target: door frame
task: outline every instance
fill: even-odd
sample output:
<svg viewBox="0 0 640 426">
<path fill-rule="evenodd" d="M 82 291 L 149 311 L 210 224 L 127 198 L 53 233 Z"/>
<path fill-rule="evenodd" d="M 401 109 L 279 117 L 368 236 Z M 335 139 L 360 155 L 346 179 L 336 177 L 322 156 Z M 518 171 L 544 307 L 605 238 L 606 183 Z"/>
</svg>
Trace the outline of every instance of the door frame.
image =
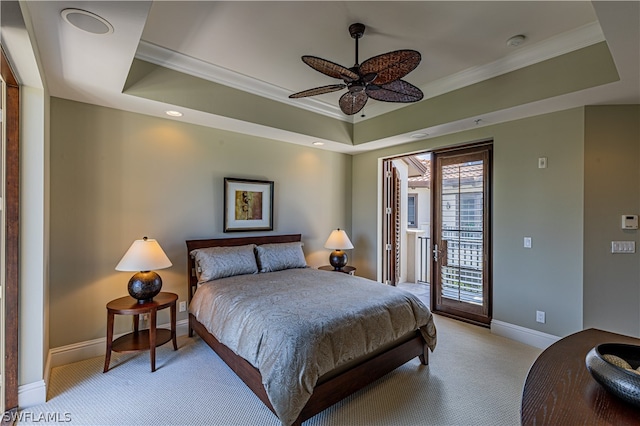
<svg viewBox="0 0 640 426">
<path fill-rule="evenodd" d="M 441 156 L 449 154 L 463 155 L 476 153 L 480 150 L 487 150 L 487 162 L 484 174 L 486 181 L 483 191 L 484 195 L 483 205 L 484 209 L 483 244 L 483 259 L 484 263 L 483 286 L 484 306 L 486 303 L 486 312 L 481 314 L 465 312 L 450 306 L 443 306 L 439 304 L 438 293 L 438 286 L 440 285 L 439 268 L 436 258 L 435 249 L 431 261 L 432 278 L 431 283 L 431 308 L 433 312 L 466 322 L 490 328 L 492 317 L 493 298 L 492 287 L 493 264 L 492 259 L 492 213 L 493 199 L 492 194 L 493 158 L 493 139 L 459 146 L 446 148 L 432 151 L 432 164 L 431 175 L 432 186 L 431 239 L 434 249 L 438 240 L 437 235 L 438 229 L 442 227 L 439 209 L 440 203 L 438 199 L 440 192 L 440 181 L 438 177 L 438 160 Z"/>
<path fill-rule="evenodd" d="M 2 333 L 4 338 L 4 369 L 2 377 L 3 408 L 5 412 L 17 410 L 18 404 L 18 335 L 19 249 L 19 156 L 20 90 L 19 85 L 5 54 L 4 49 L 0 45 L 0 72 L 5 83 L 6 92 L 5 97 L 4 122 L 6 135 L 4 154 L 4 225 L 5 243 L 3 248 L 5 260 L 4 264 L 5 274 L 5 280 L 3 288 L 2 308 L 4 317 L 4 329 Z"/>
<path fill-rule="evenodd" d="M 377 240 L 377 260 L 378 264 L 377 273 L 377 281 L 394 286 L 412 276 L 418 277 L 415 271 L 411 272 L 409 268 L 415 268 L 418 259 L 412 260 L 414 254 L 409 246 L 412 241 L 406 231 L 409 227 L 407 219 L 408 198 L 410 189 L 408 172 L 410 166 L 405 170 L 395 161 L 406 162 L 407 157 L 430 155 L 432 151 L 426 149 L 388 157 L 379 157 L 378 162 L 378 200 L 379 206 Z M 420 211 L 429 215 L 428 220 L 430 224 L 430 206 L 422 210 L 416 207 L 416 212 Z M 393 170 L 397 170 L 397 175 L 399 187 L 395 187 L 395 180 Z M 431 200 L 431 195 L 424 194 L 423 200 Z M 431 177 L 431 173 L 426 171 L 422 174 Z M 425 264 L 425 269 L 429 270 L 429 265 Z M 395 273 L 395 279 L 389 279 Z M 430 233 L 423 234 L 428 237 Z M 392 225 L 396 226 L 394 230 Z"/>
</svg>

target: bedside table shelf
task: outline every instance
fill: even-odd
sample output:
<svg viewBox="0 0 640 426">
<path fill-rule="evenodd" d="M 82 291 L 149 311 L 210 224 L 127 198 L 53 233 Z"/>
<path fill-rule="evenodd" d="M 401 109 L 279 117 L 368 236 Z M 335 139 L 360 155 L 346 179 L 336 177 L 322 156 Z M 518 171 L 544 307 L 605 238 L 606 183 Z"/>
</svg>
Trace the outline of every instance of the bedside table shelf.
<svg viewBox="0 0 640 426">
<path fill-rule="evenodd" d="M 122 353 L 136 352 L 146 350 L 148 350 L 150 346 L 150 341 L 149 330 L 141 330 L 136 333 L 130 333 L 122 336 L 113 341 L 111 351 Z M 165 329 L 156 329 L 156 342 L 155 346 L 158 347 L 172 340 L 172 334 L 171 330 Z"/>
</svg>

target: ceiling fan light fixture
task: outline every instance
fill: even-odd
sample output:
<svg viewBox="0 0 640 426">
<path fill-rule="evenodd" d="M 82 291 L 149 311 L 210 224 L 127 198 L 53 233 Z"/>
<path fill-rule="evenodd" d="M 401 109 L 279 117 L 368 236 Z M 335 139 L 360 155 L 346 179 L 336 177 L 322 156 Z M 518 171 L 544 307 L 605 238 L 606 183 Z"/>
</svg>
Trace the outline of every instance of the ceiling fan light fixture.
<svg viewBox="0 0 640 426">
<path fill-rule="evenodd" d="M 349 93 L 350 92 L 353 94 L 364 91 L 365 87 L 364 84 L 356 83 L 354 83 L 348 86 Z"/>
</svg>

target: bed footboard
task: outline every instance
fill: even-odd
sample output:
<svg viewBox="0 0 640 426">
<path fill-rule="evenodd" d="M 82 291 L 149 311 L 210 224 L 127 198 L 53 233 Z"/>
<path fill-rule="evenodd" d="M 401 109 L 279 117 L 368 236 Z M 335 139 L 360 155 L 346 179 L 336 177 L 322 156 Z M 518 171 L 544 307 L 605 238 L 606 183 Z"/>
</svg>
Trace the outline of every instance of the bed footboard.
<svg viewBox="0 0 640 426">
<path fill-rule="evenodd" d="M 218 341 L 213 335 L 209 333 L 203 325 L 191 314 L 189 314 L 189 327 L 199 335 L 242 380 L 260 399 L 275 415 L 275 411 L 269 400 L 263 385 L 260 373 L 257 369 L 244 359 L 237 355 L 226 346 Z"/>
<path fill-rule="evenodd" d="M 312 395 L 293 425 L 296 426 L 357 391 L 375 381 L 414 358 L 419 357 L 421 364 L 428 365 L 428 348 L 420 333 L 416 332 L 415 336 L 409 340 L 399 344 L 376 356 L 367 360 L 315 387 Z M 193 315 L 189 313 L 189 327 L 199 335 L 242 380 L 260 399 L 271 411 L 275 413 L 264 388 L 260 373 L 255 367 L 222 344 L 212 335 L 205 328 Z"/>
</svg>

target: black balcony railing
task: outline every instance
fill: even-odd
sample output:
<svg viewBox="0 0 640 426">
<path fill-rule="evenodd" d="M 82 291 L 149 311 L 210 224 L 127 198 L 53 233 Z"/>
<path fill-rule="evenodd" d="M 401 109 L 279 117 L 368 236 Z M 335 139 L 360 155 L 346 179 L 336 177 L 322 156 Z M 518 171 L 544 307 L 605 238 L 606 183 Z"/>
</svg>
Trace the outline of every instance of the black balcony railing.
<svg viewBox="0 0 640 426">
<path fill-rule="evenodd" d="M 443 238 L 447 240 L 447 252 L 445 264 L 441 266 L 442 296 L 448 298 L 475 304 L 483 304 L 483 298 L 483 236 L 482 231 L 458 230 L 443 231 Z"/>
<path fill-rule="evenodd" d="M 447 252 L 441 270 L 442 296 L 447 298 L 475 304 L 482 304 L 483 298 L 483 245 L 481 232 L 467 231 L 463 232 L 450 230 L 445 230 L 442 235 L 447 242 Z M 430 270 L 432 250 L 430 237 L 418 236 L 420 262 L 417 280 L 419 283 L 430 284 Z"/>
</svg>

